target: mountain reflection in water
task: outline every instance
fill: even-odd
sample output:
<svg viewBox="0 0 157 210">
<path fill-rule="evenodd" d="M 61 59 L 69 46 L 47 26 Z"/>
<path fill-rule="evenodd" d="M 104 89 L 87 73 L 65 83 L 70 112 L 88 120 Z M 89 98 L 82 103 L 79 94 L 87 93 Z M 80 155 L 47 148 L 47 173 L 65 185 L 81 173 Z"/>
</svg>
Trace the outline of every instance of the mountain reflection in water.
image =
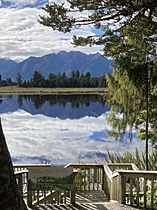
<svg viewBox="0 0 157 210">
<path fill-rule="evenodd" d="M 106 105 L 104 100 L 102 96 L 98 95 L 90 94 L 74 94 L 76 95 L 71 94 L 69 95 L 21 95 L 17 96 L 17 95 L 1 97 L 0 104 L 0 113 L 13 112 L 19 110 L 17 109 L 21 109 L 34 115 L 38 114 L 42 114 L 51 117 L 57 117 L 61 119 L 67 119 L 65 118 L 74 119 L 78 119 L 87 116 L 92 116 L 96 117 L 109 110 L 109 107 Z"/>
<path fill-rule="evenodd" d="M 119 142 L 107 135 L 110 130 L 107 119 L 109 107 L 105 105 L 105 99 L 99 95 L 80 95 L 32 95 L 16 96 L 18 95 L 0 97 L 0 118 L 1 116 L 4 131 L 11 156 L 14 163 L 37 163 L 48 162 L 54 164 L 66 164 L 70 162 L 74 163 L 75 162 L 104 162 L 104 158 L 107 154 L 106 147 L 112 152 L 124 152 L 129 151 L 133 153 L 137 146 L 141 151 L 145 148 L 143 142 L 138 141 L 136 137 L 136 132 L 134 133 L 132 142 L 128 139 L 122 142 Z"/>
</svg>

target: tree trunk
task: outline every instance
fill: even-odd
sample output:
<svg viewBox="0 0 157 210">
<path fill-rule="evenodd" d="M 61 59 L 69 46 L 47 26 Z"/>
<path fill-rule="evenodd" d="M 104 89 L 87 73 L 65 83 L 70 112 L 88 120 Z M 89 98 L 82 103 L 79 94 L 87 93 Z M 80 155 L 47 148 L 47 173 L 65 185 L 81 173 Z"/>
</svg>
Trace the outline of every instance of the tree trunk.
<svg viewBox="0 0 157 210">
<path fill-rule="evenodd" d="M 7 146 L 3 132 L 1 123 L 1 119 L 0 122 L 0 210 L 27 210 L 27 208 L 24 202 L 21 194 L 19 190 L 18 189 L 17 183 L 15 177 L 12 163 L 9 151 L 8 150 Z"/>
</svg>

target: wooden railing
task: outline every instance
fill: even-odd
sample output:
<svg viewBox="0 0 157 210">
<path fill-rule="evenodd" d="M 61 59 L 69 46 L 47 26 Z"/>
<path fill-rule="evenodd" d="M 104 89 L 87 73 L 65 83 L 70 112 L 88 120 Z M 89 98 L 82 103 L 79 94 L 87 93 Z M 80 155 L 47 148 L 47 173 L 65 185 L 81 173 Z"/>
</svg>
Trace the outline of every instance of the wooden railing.
<svg viewBox="0 0 157 210">
<path fill-rule="evenodd" d="M 28 194 L 27 201 L 27 205 L 30 207 L 32 207 L 32 205 L 47 204 L 58 204 L 56 205 L 71 203 L 71 204 L 75 204 L 75 196 L 74 191 L 65 191 L 55 190 L 41 189 L 43 190 L 37 189 L 29 189 Z"/>
<path fill-rule="evenodd" d="M 138 206 L 145 207 L 143 208 L 157 209 L 157 171 L 143 171 L 138 169 L 134 164 L 126 163 L 123 164 L 119 163 L 106 163 L 104 164 L 70 164 L 65 167 L 67 168 L 71 167 L 73 169 L 73 173 L 75 173 L 74 179 L 75 185 L 75 189 L 71 190 L 61 190 L 45 188 L 33 188 L 28 186 L 28 167 L 22 165 L 15 168 L 15 173 L 18 185 L 20 190 L 22 194 L 27 196 L 27 203 L 30 207 L 35 204 L 39 204 L 44 203 L 52 204 L 75 203 L 75 192 L 80 191 L 94 191 L 103 190 L 109 199 L 117 201 L 122 204 Z M 25 194 L 24 185 L 27 190 Z"/>
<path fill-rule="evenodd" d="M 75 181 L 76 191 L 94 191 L 103 190 L 104 186 L 103 183 L 104 178 L 103 165 L 95 164 L 67 164 L 69 165 L 65 166 L 66 168 L 71 167 L 73 168 L 74 172 L 76 172 Z"/>
<path fill-rule="evenodd" d="M 103 167 L 104 169 L 104 191 L 109 200 L 114 200 L 118 201 L 117 195 L 118 196 L 119 196 L 119 192 L 117 189 L 116 191 L 115 184 L 116 186 L 120 184 L 118 178 L 113 179 L 114 175 L 113 174 L 117 175 L 116 171 L 121 170 L 138 170 L 138 169 L 135 164 L 127 163 L 104 163 Z"/>
<path fill-rule="evenodd" d="M 18 164 L 13 166 L 14 170 L 14 174 L 15 174 L 18 186 L 20 190 L 23 195 L 24 197 L 24 195 L 27 196 L 28 186 L 28 178 L 29 180 L 28 173 L 29 169 L 35 167 L 35 168 L 42 167 L 48 167 L 51 165 L 47 164 Z"/>
<path fill-rule="evenodd" d="M 26 193 L 27 195 L 28 187 L 28 170 L 21 170 L 23 171 L 18 171 L 14 172 L 16 179 L 19 190 L 21 193 L 23 197 Z"/>
<path fill-rule="evenodd" d="M 75 181 L 76 191 L 94 191 L 103 190 L 104 186 L 103 185 L 104 181 L 103 183 L 104 178 L 103 165 L 95 164 L 67 164 L 69 165 L 65 166 L 66 168 L 71 167 L 72 167 L 74 172 L 76 172 Z"/>
<path fill-rule="evenodd" d="M 64 204 L 68 203 L 75 204 L 75 189 L 74 185 L 75 173 L 73 173 L 68 176 L 56 178 L 52 177 L 41 177 L 37 178 L 35 182 L 31 180 L 29 180 L 28 184 L 28 188 L 27 203 L 29 207 L 32 207 L 32 205 L 47 204 L 55 204 L 59 205 L 60 204 Z"/>
<path fill-rule="evenodd" d="M 157 207 L 157 201 L 155 201 L 156 197 L 157 189 L 157 171 L 148 171 L 138 170 L 138 168 L 133 164 L 105 164 L 104 167 L 104 171 L 105 173 L 104 178 L 105 192 L 108 196 L 110 200 L 115 200 L 122 204 L 124 204 L 138 206 L 146 208 L 156 209 Z"/>
<path fill-rule="evenodd" d="M 108 163 L 104 164 L 107 165 L 113 173 L 114 171 L 122 169 L 125 170 L 139 170 L 135 164 L 129 163 Z"/>
<path fill-rule="evenodd" d="M 155 203 L 156 196 L 157 190 L 157 172 L 151 171 L 133 171 L 127 170 L 129 171 L 124 170 L 126 171 L 119 171 L 113 174 L 113 180 L 112 185 L 114 186 L 114 190 L 112 193 L 112 199 L 124 204 L 134 205 L 141 206 L 145 208 L 150 208 L 152 209 L 157 208 L 157 203 Z"/>
<path fill-rule="evenodd" d="M 26 199 L 25 200 L 28 206 L 32 208 L 32 205 L 44 204 L 62 204 L 69 203 L 74 204 L 75 202 L 75 191 L 73 190 L 56 190 L 56 188 L 53 189 L 52 187 L 46 186 L 39 188 L 33 187 L 31 183 L 32 183 L 30 179 L 32 176 L 36 179 L 39 175 L 44 176 L 45 172 L 48 177 L 52 172 L 51 165 L 49 164 L 23 164 L 21 165 L 17 164 L 19 165 L 14 165 L 14 174 L 15 174 L 18 186 L 22 194 Z M 54 170 L 54 175 L 56 175 Z M 28 170 L 29 172 L 29 177 L 28 174 Z M 61 175 L 60 173 L 59 171 L 59 175 Z"/>
</svg>

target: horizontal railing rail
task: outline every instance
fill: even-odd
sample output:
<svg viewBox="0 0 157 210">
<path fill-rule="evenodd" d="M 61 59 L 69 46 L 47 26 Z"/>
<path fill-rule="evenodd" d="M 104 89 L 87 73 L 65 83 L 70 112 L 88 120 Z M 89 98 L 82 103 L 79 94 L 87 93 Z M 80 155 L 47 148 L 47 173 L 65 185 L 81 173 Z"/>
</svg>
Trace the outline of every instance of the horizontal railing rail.
<svg viewBox="0 0 157 210">
<path fill-rule="evenodd" d="M 113 173 L 115 170 L 122 170 L 120 169 L 127 170 L 138 170 L 137 166 L 135 164 L 131 163 L 107 163 L 107 165 Z"/>
</svg>

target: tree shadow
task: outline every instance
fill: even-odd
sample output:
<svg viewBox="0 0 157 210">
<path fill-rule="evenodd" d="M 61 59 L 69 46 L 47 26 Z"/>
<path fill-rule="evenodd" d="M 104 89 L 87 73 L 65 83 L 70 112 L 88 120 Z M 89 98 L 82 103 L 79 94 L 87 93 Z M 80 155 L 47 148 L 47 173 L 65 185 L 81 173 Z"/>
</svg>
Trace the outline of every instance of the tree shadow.
<svg viewBox="0 0 157 210">
<path fill-rule="evenodd" d="M 91 204 L 87 203 L 89 204 L 80 204 L 78 203 L 74 205 L 74 206 L 70 204 L 68 205 L 45 205 L 43 204 L 36 206 L 33 207 L 32 210 L 64 210 L 62 209 L 67 210 L 108 210 L 102 205 L 104 204 L 95 204 L 89 203 Z"/>
</svg>

